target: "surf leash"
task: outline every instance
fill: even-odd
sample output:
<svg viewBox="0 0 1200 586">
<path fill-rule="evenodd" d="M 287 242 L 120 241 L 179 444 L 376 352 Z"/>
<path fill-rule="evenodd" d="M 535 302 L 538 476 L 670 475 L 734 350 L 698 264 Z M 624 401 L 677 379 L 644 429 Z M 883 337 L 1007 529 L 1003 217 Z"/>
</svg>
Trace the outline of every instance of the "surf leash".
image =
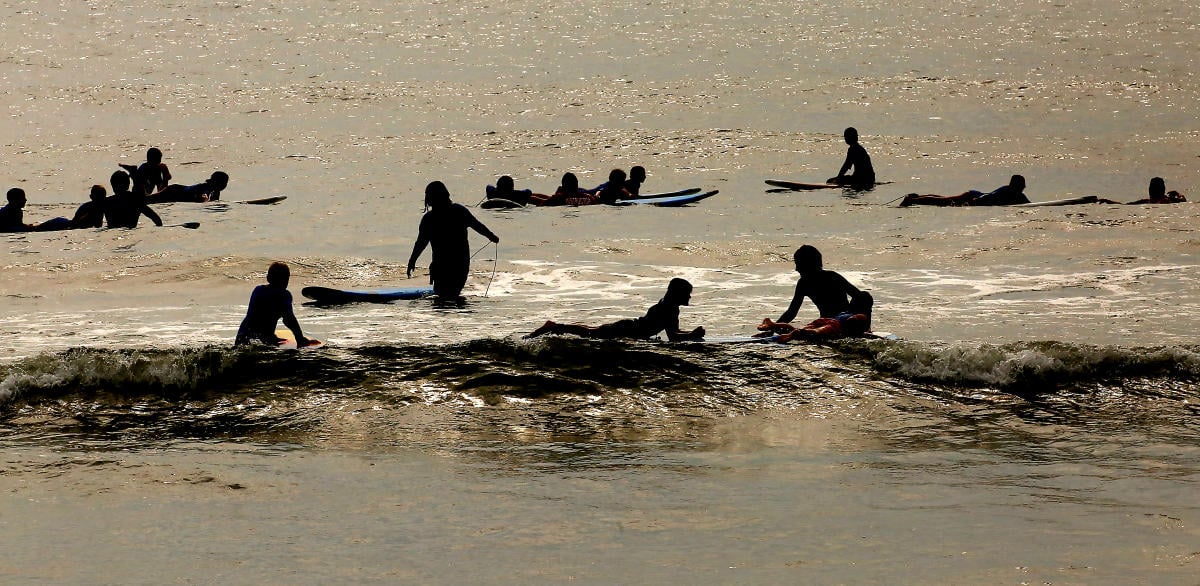
<svg viewBox="0 0 1200 586">
<path fill-rule="evenodd" d="M 491 243 L 495 245 L 494 256 L 493 270 L 487 287 L 485 291 L 484 297 L 485 299 L 490 291 L 490 287 L 494 279 L 496 273 L 498 262 L 498 243 Z"/>
</svg>

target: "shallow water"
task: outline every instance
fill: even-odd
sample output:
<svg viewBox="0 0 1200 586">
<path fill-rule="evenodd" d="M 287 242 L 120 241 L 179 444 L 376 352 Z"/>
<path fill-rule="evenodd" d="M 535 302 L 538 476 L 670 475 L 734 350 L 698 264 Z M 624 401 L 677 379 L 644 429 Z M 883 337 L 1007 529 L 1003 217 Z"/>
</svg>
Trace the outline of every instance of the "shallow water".
<svg viewBox="0 0 1200 586">
<path fill-rule="evenodd" d="M 1197 94 L 1194 9 L 1179 3 L 842 4 L 378 3 L 201 4 L 6 3 L 0 75 L 10 86 L 4 166 L 30 197 L 29 222 L 72 213 L 93 183 L 157 145 L 179 182 L 198 182 L 218 168 L 233 176 L 223 204 L 155 206 L 168 224 L 196 220 L 202 227 L 0 235 L 0 466 L 0 578 L 20 583 L 659 582 L 687 579 L 709 583 L 1194 583 L 1200 555 L 1196 405 L 1200 398 L 1194 205 L 902 210 L 887 204 L 906 194 L 991 189 L 1021 172 L 1034 202 L 1086 194 L 1136 200 L 1156 174 L 1184 193 L 1194 192 Z M 444 180 L 457 201 L 474 205 L 500 173 L 544 193 L 568 170 L 597 185 L 611 167 L 647 166 L 647 193 L 695 186 L 722 192 L 692 207 L 474 210 L 502 242 L 478 248 L 465 309 L 442 310 L 420 301 L 327 308 L 297 305 L 304 330 L 328 343 L 322 350 L 278 354 L 229 348 L 250 291 L 273 259 L 290 262 L 294 294 L 307 285 L 364 288 L 423 284 L 403 277 L 427 181 Z M 795 279 L 789 256 L 804 242 L 822 249 L 826 263 L 875 295 L 875 327 L 901 338 L 825 345 L 602 343 L 562 338 L 519 339 L 547 319 L 596 323 L 639 315 L 676 275 L 697 286 L 680 320 L 718 335 L 746 335 L 784 309 Z M 885 184 L 870 192 L 768 193 L 763 178 L 818 181 L 837 172 L 847 125 L 857 126 Z M 272 194 L 289 198 L 275 207 L 235 203 Z"/>
</svg>

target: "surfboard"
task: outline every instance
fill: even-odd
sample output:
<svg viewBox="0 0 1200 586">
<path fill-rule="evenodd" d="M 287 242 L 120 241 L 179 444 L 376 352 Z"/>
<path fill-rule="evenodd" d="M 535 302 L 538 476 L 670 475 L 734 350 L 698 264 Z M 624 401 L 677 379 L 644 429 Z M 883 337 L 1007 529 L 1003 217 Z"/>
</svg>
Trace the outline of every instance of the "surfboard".
<svg viewBox="0 0 1200 586">
<path fill-rule="evenodd" d="M 279 349 L 286 350 L 296 350 L 300 349 L 293 334 L 290 330 L 283 329 L 274 331 L 276 336 L 282 340 L 279 344 Z M 323 342 L 310 338 L 308 344 L 303 349 L 318 348 L 324 346 Z"/>
<path fill-rule="evenodd" d="M 648 199 L 668 197 L 674 197 L 690 195 L 699 193 L 703 190 L 698 187 L 694 188 L 690 188 L 671 192 L 651 194 L 640 194 L 635 197 L 635 199 Z"/>
<path fill-rule="evenodd" d="M 480 203 L 479 207 L 483 209 L 508 209 L 521 208 L 525 207 L 523 204 L 506 199 L 500 198 L 490 198 L 492 199 L 487 199 Z"/>
<path fill-rule="evenodd" d="M 283 201 L 287 199 L 287 196 L 275 196 L 264 198 L 251 200 L 233 201 L 227 203 L 233 203 L 253 205 L 272 205 Z M 217 200 L 209 203 L 219 203 L 225 200 Z"/>
<path fill-rule="evenodd" d="M 750 344 L 776 342 L 779 337 L 778 335 L 761 337 L 749 336 L 726 335 L 724 336 L 705 336 L 702 341 L 703 343 L 724 344 Z"/>
<path fill-rule="evenodd" d="M 433 289 L 429 287 L 421 287 L 399 288 L 367 290 L 344 290 L 322 287 L 309 286 L 302 289 L 301 294 L 305 297 L 313 300 L 317 303 L 329 305 L 364 302 L 375 303 L 388 303 L 392 301 L 401 300 L 419 299 L 433 294 Z"/>
<path fill-rule="evenodd" d="M 1080 197 L 1070 198 L 1048 201 L 1019 204 L 1015 204 L 1007 207 L 1035 207 L 1058 206 L 1086 204 L 1090 204 L 1097 203 L 1098 196 L 1082 196 Z"/>
<path fill-rule="evenodd" d="M 653 198 L 643 198 L 627 200 L 620 200 L 614 203 L 614 205 L 622 206 L 635 205 L 651 205 L 663 207 L 681 206 L 703 200 L 719 193 L 719 190 L 713 190 L 708 192 L 689 195 Z"/>
<path fill-rule="evenodd" d="M 779 180 L 765 180 L 765 183 L 772 186 L 796 191 L 800 191 L 824 189 L 837 188 L 854 188 L 854 185 L 846 185 L 827 183 L 811 183 L 795 182 Z M 891 184 L 891 182 L 875 182 L 875 186 Z"/>
</svg>

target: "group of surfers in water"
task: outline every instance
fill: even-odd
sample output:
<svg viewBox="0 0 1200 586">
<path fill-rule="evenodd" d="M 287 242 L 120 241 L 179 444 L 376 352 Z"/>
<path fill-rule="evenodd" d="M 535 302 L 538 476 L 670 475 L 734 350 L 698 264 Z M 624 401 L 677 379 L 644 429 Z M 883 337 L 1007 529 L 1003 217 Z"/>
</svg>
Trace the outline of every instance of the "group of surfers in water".
<svg viewBox="0 0 1200 586">
<path fill-rule="evenodd" d="M 513 178 L 507 175 L 499 177 L 495 186 L 486 187 L 486 197 L 490 200 L 505 200 L 521 205 L 550 206 L 576 206 L 600 204 L 612 204 L 618 201 L 632 199 L 639 197 L 641 186 L 647 178 L 645 167 L 633 166 L 628 173 L 621 169 L 612 169 L 606 182 L 590 190 L 580 187 L 578 177 L 572 172 L 565 173 L 561 178 L 560 185 L 552 195 L 537 194 L 528 189 L 516 190 Z"/>
<path fill-rule="evenodd" d="M 228 185 L 229 175 L 217 170 L 206 180 L 198 184 L 186 185 L 169 183 L 172 177 L 166 164 L 162 162 L 163 153 L 157 148 L 149 148 L 146 154 L 147 161 L 139 165 L 117 164 L 122 169 L 112 173 L 108 182 L 113 192 L 110 196 L 105 187 L 97 184 L 90 187 L 89 200 L 81 205 L 72 218 L 58 217 L 35 224 L 26 223 L 23 215 L 28 198 L 22 188 L 13 188 L 7 191 L 7 204 L 0 209 L 0 232 L 54 231 L 105 227 L 114 228 L 135 228 L 141 216 L 145 216 L 157 226 L 163 226 L 162 219 L 148 204 L 175 202 L 202 202 L 218 201 L 222 192 Z"/>
</svg>

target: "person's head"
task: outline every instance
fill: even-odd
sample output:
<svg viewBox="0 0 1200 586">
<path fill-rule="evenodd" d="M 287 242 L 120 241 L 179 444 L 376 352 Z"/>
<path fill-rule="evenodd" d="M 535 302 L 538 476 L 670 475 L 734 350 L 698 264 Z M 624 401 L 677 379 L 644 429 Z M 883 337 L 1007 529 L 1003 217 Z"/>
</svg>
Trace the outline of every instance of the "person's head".
<svg viewBox="0 0 1200 586">
<path fill-rule="evenodd" d="M 578 179 L 575 174 L 568 172 L 562 176 L 561 183 L 561 187 L 566 191 L 570 192 L 574 190 L 578 190 Z"/>
<path fill-rule="evenodd" d="M 803 245 L 795 251 L 793 257 L 797 273 L 803 274 L 816 272 L 822 270 L 823 263 L 821 254 L 818 249 L 810 245 Z"/>
<path fill-rule="evenodd" d="M 693 286 L 687 280 L 680 278 L 673 278 L 669 283 L 664 299 L 670 303 L 681 305 L 689 305 L 691 294 L 693 290 Z"/>
<path fill-rule="evenodd" d="M 870 315 L 873 307 L 873 298 L 869 292 L 863 291 L 851 296 L 849 307 L 850 312 L 856 314 L 863 314 Z"/>
<path fill-rule="evenodd" d="M 496 186 L 497 191 L 508 193 L 515 191 L 515 185 L 512 177 L 505 175 L 497 179 Z"/>
<path fill-rule="evenodd" d="M 1011 175 L 1009 186 L 1016 190 L 1023 192 L 1026 186 L 1025 178 L 1021 175 Z"/>
<path fill-rule="evenodd" d="M 215 171 L 210 177 L 208 181 L 209 185 L 218 190 L 223 190 L 228 186 L 229 177 L 227 173 L 220 171 Z"/>
<path fill-rule="evenodd" d="M 110 177 L 110 184 L 114 191 L 114 193 L 120 193 L 128 191 L 130 186 L 130 178 L 129 174 L 122 170 L 117 170 Z"/>
<path fill-rule="evenodd" d="M 26 203 L 26 195 L 23 189 L 19 188 L 11 188 L 7 193 L 7 202 L 17 208 L 23 208 Z"/>
<path fill-rule="evenodd" d="M 646 169 L 642 166 L 633 166 L 630 170 L 629 179 L 634 182 L 639 184 L 644 182 L 646 179 Z"/>
<path fill-rule="evenodd" d="M 106 190 L 103 186 L 99 185 L 93 185 L 90 190 L 89 196 L 91 201 L 96 202 L 100 202 L 104 200 L 107 194 Z"/>
<path fill-rule="evenodd" d="M 1166 195 L 1165 179 L 1159 177 L 1155 177 L 1151 179 L 1149 186 L 1149 195 L 1150 199 L 1155 200 L 1164 199 Z"/>
<path fill-rule="evenodd" d="M 858 131 L 853 127 L 847 127 L 844 132 L 844 139 L 847 144 L 854 144 L 858 142 Z"/>
<path fill-rule="evenodd" d="M 440 181 L 433 181 L 428 184 L 425 190 L 425 202 L 426 206 L 436 209 L 451 203 L 450 195 L 445 185 Z"/>
<path fill-rule="evenodd" d="M 618 187 L 623 186 L 627 178 L 626 172 L 621 169 L 614 169 L 610 171 L 608 178 L 608 185 Z"/>
<path fill-rule="evenodd" d="M 160 149 L 154 147 L 150 147 L 147 151 L 146 155 L 147 161 L 152 164 L 156 164 L 161 163 L 163 154 Z"/>
<path fill-rule="evenodd" d="M 290 278 L 290 268 L 285 262 L 276 261 L 269 266 L 266 277 L 268 284 L 276 287 L 287 288 Z"/>
</svg>

